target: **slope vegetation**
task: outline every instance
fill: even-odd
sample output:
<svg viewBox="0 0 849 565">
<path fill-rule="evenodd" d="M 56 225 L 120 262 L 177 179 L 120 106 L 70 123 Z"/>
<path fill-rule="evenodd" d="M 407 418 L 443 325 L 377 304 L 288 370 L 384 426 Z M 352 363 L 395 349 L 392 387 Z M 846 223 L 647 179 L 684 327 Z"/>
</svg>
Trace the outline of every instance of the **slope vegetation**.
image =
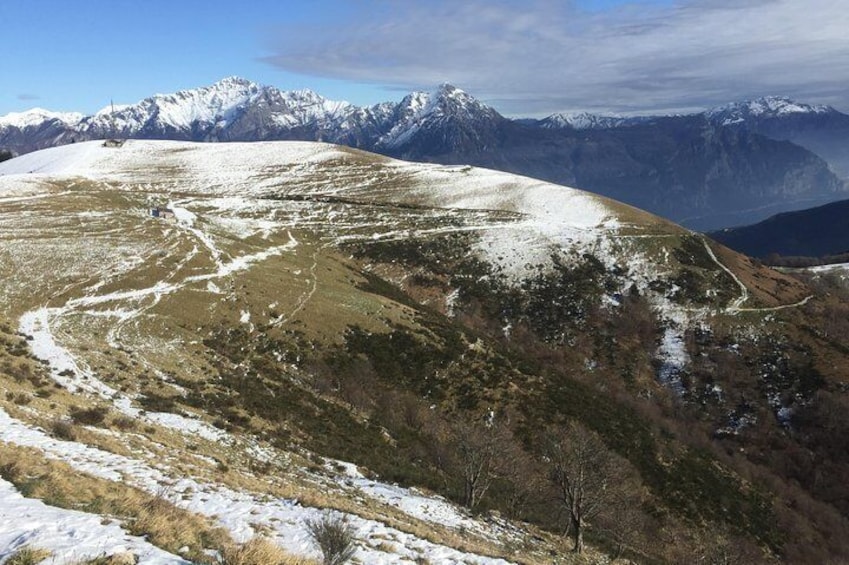
<svg viewBox="0 0 849 565">
<path fill-rule="evenodd" d="M 91 141 L 37 152 L 0 164 L 0 316 L 7 320 L 2 439 L 11 457 L 20 449 L 70 467 L 88 480 L 117 481 L 196 517 L 198 531 L 224 529 L 185 544 L 195 558 L 264 536 L 296 555 L 318 557 L 304 524 L 334 509 L 355 526 L 361 562 L 542 563 L 568 552 L 551 451 L 585 433 L 613 463 L 621 490 L 585 523 L 591 554 L 571 556 L 577 562 L 623 551 L 636 560 L 676 562 L 725 558 L 737 562 L 842 558 L 847 550 L 837 532 L 845 526 L 845 464 L 839 448 L 817 433 L 829 406 L 841 406 L 848 349 L 830 312 L 842 312 L 848 302 L 824 280 L 801 281 L 764 268 L 721 246 L 644 212 L 585 192 L 489 170 L 408 163 L 333 145 L 295 142 L 211 144 L 131 140 L 118 148 Z M 815 482 L 804 481 L 769 446 L 815 452 L 826 470 Z M 9 498 L 41 492 L 26 485 L 29 471 L 1 468 Z M 58 496 L 44 501 L 55 507 L 76 505 Z M 172 554 L 183 546 L 149 540 Z M 118 512 L 129 525 L 135 510 Z"/>
</svg>

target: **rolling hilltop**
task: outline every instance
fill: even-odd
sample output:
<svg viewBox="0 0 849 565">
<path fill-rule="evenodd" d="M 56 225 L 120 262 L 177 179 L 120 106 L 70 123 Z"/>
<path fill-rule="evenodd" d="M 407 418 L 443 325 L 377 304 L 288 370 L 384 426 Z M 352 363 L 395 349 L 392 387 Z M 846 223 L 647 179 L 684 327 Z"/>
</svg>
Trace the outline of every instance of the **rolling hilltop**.
<svg viewBox="0 0 849 565">
<path fill-rule="evenodd" d="M 0 556 L 24 546 L 46 547 L 61 561 L 110 554 L 119 546 L 150 563 L 237 562 L 252 547 L 281 547 L 290 555 L 259 562 L 291 563 L 320 557 L 309 535 L 309 521 L 340 515 L 352 526 L 357 560 L 367 563 L 586 563 L 621 555 L 636 562 L 808 562 L 849 559 L 844 532 L 849 506 L 846 409 L 849 293 L 838 277 L 793 277 L 773 271 L 662 218 L 597 195 L 516 175 L 471 167 L 410 163 L 338 145 L 296 141 L 214 144 L 130 139 L 117 148 L 93 140 L 42 150 L 0 163 L 0 422 L 0 503 L 34 515 L 32 528 L 0 525 Z M 608 482 L 594 494 L 593 511 L 567 520 L 564 487 L 578 442 L 592 448 L 595 473 Z M 588 546 L 581 555 L 569 552 L 577 540 Z"/>
</svg>

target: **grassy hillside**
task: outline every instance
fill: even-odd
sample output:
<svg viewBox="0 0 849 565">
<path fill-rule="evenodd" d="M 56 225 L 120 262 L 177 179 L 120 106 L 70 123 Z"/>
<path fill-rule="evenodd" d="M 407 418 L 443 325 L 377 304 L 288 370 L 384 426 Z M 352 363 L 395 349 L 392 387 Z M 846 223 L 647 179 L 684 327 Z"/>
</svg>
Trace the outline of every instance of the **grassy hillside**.
<svg viewBox="0 0 849 565">
<path fill-rule="evenodd" d="M 315 556 L 297 519 L 269 507 L 267 497 L 346 512 L 361 521 L 361 560 L 383 562 L 443 555 L 421 540 L 467 554 L 535 564 L 568 554 L 570 526 L 553 477 L 556 450 L 586 438 L 614 471 L 602 510 L 587 517 L 588 561 L 601 552 L 650 563 L 725 559 L 735 563 L 840 561 L 849 550 L 839 533 L 846 525 L 844 418 L 849 293 L 839 279 L 800 279 L 777 273 L 695 234 L 631 208 L 576 191 L 491 171 L 407 164 L 332 146 L 281 143 L 217 146 L 135 141 L 118 150 L 89 145 L 39 157 L 50 170 L 31 176 L 0 167 L 0 261 L 6 395 L 3 408 L 19 425 L 39 426 L 71 443 L 48 447 L 42 438 L 27 446 L 47 452 L 82 443 L 119 456 L 166 461 L 167 475 L 205 482 L 168 498 L 203 516 L 207 484 L 245 490 L 255 497 L 256 527 L 223 522 L 225 529 L 266 534 L 296 554 Z M 419 492 L 438 494 L 469 511 L 450 510 L 451 520 L 418 513 L 407 502 Z M 393 499 L 372 480 L 418 488 Z M 174 219 L 150 218 L 153 205 L 174 209 Z M 21 435 L 6 434 L 2 441 L 19 450 Z M 137 478 L 132 485 L 149 494 L 154 485 Z"/>
</svg>

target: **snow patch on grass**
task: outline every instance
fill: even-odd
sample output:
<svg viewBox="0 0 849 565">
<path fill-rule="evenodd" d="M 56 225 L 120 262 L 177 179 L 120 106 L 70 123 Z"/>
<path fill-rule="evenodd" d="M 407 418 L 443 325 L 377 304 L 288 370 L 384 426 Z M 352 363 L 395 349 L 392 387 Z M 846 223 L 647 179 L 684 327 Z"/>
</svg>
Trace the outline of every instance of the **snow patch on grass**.
<svg viewBox="0 0 849 565">
<path fill-rule="evenodd" d="M 24 497 L 7 481 L 0 479 L 0 561 L 26 546 L 49 550 L 52 556 L 46 561 L 51 564 L 62 565 L 99 557 L 129 552 L 138 557 L 140 563 L 152 565 L 190 565 L 186 560 L 157 548 L 141 537 L 130 535 L 115 522 L 96 515 L 49 506 L 38 500 Z"/>
<path fill-rule="evenodd" d="M 0 409 L 0 440 L 18 445 L 37 448 L 49 458 L 63 461 L 80 471 L 111 481 L 120 481 L 156 495 L 165 493 L 169 501 L 184 509 L 213 518 L 229 531 L 237 541 L 246 541 L 258 533 L 257 527 L 266 532 L 273 540 L 292 553 L 318 557 L 306 527 L 305 521 L 320 519 L 326 510 L 303 506 L 295 500 L 277 499 L 229 488 L 223 485 L 200 482 L 188 477 L 173 478 L 141 461 L 111 453 L 75 442 L 53 439 L 41 430 L 22 424 Z M 431 562 L 449 565 L 471 564 L 492 565 L 507 565 L 507 561 L 470 554 L 430 542 L 387 526 L 380 522 L 348 514 L 347 520 L 357 530 L 358 548 L 356 556 L 361 562 L 382 565 L 423 557 Z M 379 549 L 379 540 L 393 540 L 398 552 L 390 554 Z M 422 502 L 412 502 L 409 506 L 422 506 Z M 0 498 L 0 509 L 5 499 Z"/>
</svg>

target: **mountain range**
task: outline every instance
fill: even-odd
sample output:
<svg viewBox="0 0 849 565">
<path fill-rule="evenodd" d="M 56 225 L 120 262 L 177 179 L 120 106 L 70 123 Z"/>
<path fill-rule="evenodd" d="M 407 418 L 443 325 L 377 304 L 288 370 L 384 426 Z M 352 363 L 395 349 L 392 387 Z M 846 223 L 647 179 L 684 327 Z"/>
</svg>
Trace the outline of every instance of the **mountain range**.
<svg viewBox="0 0 849 565">
<path fill-rule="evenodd" d="M 800 105 L 786 99 L 768 98 L 726 106 L 690 116 L 624 117 L 583 114 L 551 116 L 542 120 L 510 120 L 456 87 L 446 84 L 429 93 L 412 93 L 397 103 L 388 102 L 366 107 L 331 101 L 309 90 L 287 92 L 233 76 L 206 87 L 150 97 L 134 105 L 109 107 L 89 116 L 34 110 L 0 118 L 0 148 L 19 154 L 56 145 L 107 137 L 209 141 L 314 140 L 346 145 L 409 160 L 482 166 L 582 188 L 637 206 L 695 229 L 713 229 L 755 222 L 779 212 L 810 207 L 847 197 L 848 156 L 843 142 L 849 129 L 849 117 L 829 107 Z"/>
</svg>

